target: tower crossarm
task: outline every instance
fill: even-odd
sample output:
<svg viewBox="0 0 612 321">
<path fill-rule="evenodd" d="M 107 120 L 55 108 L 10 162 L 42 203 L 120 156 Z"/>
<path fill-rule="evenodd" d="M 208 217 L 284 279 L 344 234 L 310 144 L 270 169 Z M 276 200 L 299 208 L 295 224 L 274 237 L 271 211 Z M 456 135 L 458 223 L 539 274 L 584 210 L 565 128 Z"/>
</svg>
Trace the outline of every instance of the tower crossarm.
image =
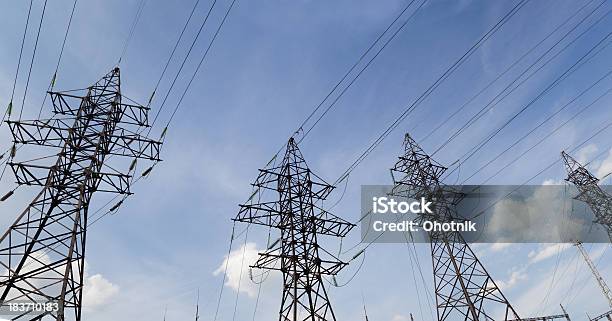
<svg viewBox="0 0 612 321">
<path fill-rule="evenodd" d="M 282 179 L 286 178 L 282 171 L 284 169 L 280 166 L 275 168 L 265 169 L 259 169 L 260 173 L 253 186 L 259 189 L 276 191 L 276 185 Z M 309 186 L 309 196 L 316 200 L 325 200 L 335 187 L 319 179 L 318 181 L 311 180 L 305 183 Z M 313 174 L 307 167 L 304 167 L 297 165 L 292 167 L 292 178 L 295 179 L 300 176 L 305 175 L 318 177 Z"/>
<path fill-rule="evenodd" d="M 71 132 L 80 130 L 82 128 L 72 127 L 68 123 L 70 119 L 52 119 L 48 120 L 18 121 L 8 121 L 15 144 L 25 144 L 59 148 L 71 143 L 69 139 Z M 134 132 L 119 127 L 112 133 L 108 134 L 108 139 L 110 143 L 104 152 L 109 155 L 120 156 L 131 158 L 147 159 L 153 161 L 160 161 L 160 151 L 162 142 L 148 138 Z M 83 136 L 94 142 L 98 133 L 90 133 L 89 137 Z"/>
<path fill-rule="evenodd" d="M 251 204 L 246 204 L 240 205 L 240 211 L 234 220 L 246 223 L 275 227 L 281 229 L 290 227 L 287 222 L 283 220 L 284 213 L 280 209 L 280 203 L 276 201 L 271 202 L 266 202 Z M 315 230 L 317 234 L 344 237 L 355 225 L 335 215 L 317 207 L 313 206 L 319 213 L 308 218 L 314 225 Z"/>
<path fill-rule="evenodd" d="M 78 114 L 79 108 L 75 106 L 74 101 L 79 101 L 89 99 L 94 96 L 99 100 L 95 103 L 107 103 L 112 102 L 112 95 L 103 94 L 95 95 L 95 93 L 104 90 L 103 87 L 95 86 L 95 85 L 87 89 L 94 94 L 81 95 L 83 96 L 64 92 L 49 92 L 53 106 L 53 112 L 57 114 L 76 117 Z M 134 125 L 142 127 L 148 127 L 148 113 L 151 108 L 140 105 L 132 104 L 128 104 L 121 102 L 113 102 L 117 104 L 117 114 L 121 116 L 120 118 L 112 119 L 125 124 Z M 93 116 L 99 116 L 98 114 L 94 113 Z"/>
<path fill-rule="evenodd" d="M 283 259 L 288 260 L 294 260 L 298 259 L 294 255 L 280 254 L 279 250 L 276 250 L 259 253 L 260 256 L 255 264 L 251 265 L 252 268 L 275 270 L 282 271 L 283 269 L 281 262 Z M 307 270 L 316 271 L 320 274 L 325 275 L 335 275 L 348 264 L 335 258 L 327 260 L 322 259 L 318 260 L 313 260 L 313 262 L 308 262 L 309 266 L 306 266 Z"/>
<path fill-rule="evenodd" d="M 341 237 L 345 237 L 355 225 L 337 216 L 322 209 L 318 208 L 320 212 L 317 216 L 313 218 L 315 224 L 317 228 L 317 233 L 320 234 Z"/>
<path fill-rule="evenodd" d="M 131 175 L 119 173 L 101 172 L 93 172 L 81 169 L 64 166 L 58 167 L 57 165 L 49 166 L 21 163 L 13 163 L 9 163 L 14 173 L 18 184 L 32 186 L 49 186 L 60 183 L 65 184 L 66 189 L 80 190 L 81 182 L 92 179 L 96 181 L 96 191 L 123 194 L 130 194 L 130 183 Z"/>
</svg>

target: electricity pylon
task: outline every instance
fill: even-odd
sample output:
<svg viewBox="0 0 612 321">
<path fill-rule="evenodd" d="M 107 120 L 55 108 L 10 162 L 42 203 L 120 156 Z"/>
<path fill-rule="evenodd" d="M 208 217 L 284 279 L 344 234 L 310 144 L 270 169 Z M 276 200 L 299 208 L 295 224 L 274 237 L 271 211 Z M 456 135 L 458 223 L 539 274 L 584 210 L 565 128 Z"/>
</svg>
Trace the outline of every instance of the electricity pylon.
<svg viewBox="0 0 612 321">
<path fill-rule="evenodd" d="M 288 143 L 282 163 L 276 167 L 268 169 L 262 169 L 254 185 L 260 195 L 254 203 L 254 192 L 247 204 L 241 204 L 239 213 L 234 220 L 276 228 L 280 230 L 280 241 L 275 243 L 260 256 L 256 263 L 250 267 L 282 271 L 283 276 L 283 292 L 279 320 L 284 321 L 308 320 L 313 321 L 336 320 L 322 279 L 322 275 L 336 275 L 346 264 L 319 246 L 319 237 L 323 235 L 343 237 L 352 229 L 354 225 L 318 207 L 315 202 L 325 200 L 334 187 L 324 182 L 309 169 L 293 138 Z M 261 195 L 265 191 L 272 191 L 271 200 L 262 202 Z"/>
<path fill-rule="evenodd" d="M 49 92 L 57 119 L 8 122 L 15 144 L 33 144 L 59 151 L 39 161 L 9 162 L 19 185 L 43 186 L 41 191 L 0 238 L 0 263 L 4 270 L 0 278 L 0 302 L 4 306 L 14 303 L 26 303 L 31 311 L 11 316 L 12 320 L 38 320 L 50 318 L 60 321 L 67 320 L 81 320 L 86 238 L 90 200 L 95 192 L 108 192 L 129 195 L 131 181 L 136 159 L 158 161 L 161 143 L 137 134 L 139 128 L 148 126 L 148 108 L 139 105 L 127 104 L 122 101 L 119 67 L 114 69 L 80 95 L 78 91 L 58 92 Z M 130 169 L 123 172 L 113 169 L 109 164 L 110 156 L 121 156 L 133 159 Z M 34 306 L 38 303 L 56 303 L 55 307 L 41 311 Z M 50 157 L 55 157 L 55 163 L 50 165 L 43 162 Z"/>
<path fill-rule="evenodd" d="M 547 321 L 551 320 L 564 319 L 567 321 L 569 321 L 569 315 L 567 314 L 562 314 L 558 315 L 553 315 L 540 317 L 536 317 L 526 318 L 520 319 L 520 321 Z"/>
<path fill-rule="evenodd" d="M 605 319 L 611 321 L 612 321 L 612 310 L 609 311 L 598 316 L 594 318 L 589 318 L 590 321 L 597 321 Z"/>
<path fill-rule="evenodd" d="M 435 232 L 431 231 L 429 235 L 431 246 L 434 280 L 438 320 L 505 320 L 520 319 L 518 315 L 474 253 L 465 241 L 459 232 Z M 433 202 L 434 207 L 433 214 L 419 214 L 419 220 L 434 220 L 441 223 L 449 222 L 460 219 L 455 214 L 455 206 L 460 201 L 462 196 L 440 182 L 441 176 L 447 169 L 435 161 L 427 154 L 421 148 L 407 133 L 404 142 L 404 155 L 400 156 L 399 160 L 391 170 L 394 185 L 392 195 L 415 199 L 423 197 L 427 200 Z M 500 311 L 504 314 L 500 316 L 492 315 Z"/>
<path fill-rule="evenodd" d="M 612 240 L 612 197 L 608 194 L 598 185 L 599 179 L 590 173 L 586 168 L 565 152 L 561 153 L 568 174 L 567 181 L 573 184 L 578 188 L 579 194 L 575 199 L 585 202 L 591 209 L 596 217 L 595 222 L 601 224 L 606 230 L 610 239 Z"/>
<path fill-rule="evenodd" d="M 564 314 L 560 314 L 547 316 L 538 317 L 524 318 L 520 320 L 515 320 L 518 321 L 547 321 L 551 320 L 564 319 L 567 321 L 571 321 L 571 319 L 569 315 L 565 309 L 561 304 L 560 306 L 563 313 Z"/>
<path fill-rule="evenodd" d="M 575 199 L 585 202 L 592 210 L 596 218 L 595 222 L 603 225 L 607 232 L 610 239 L 612 240 L 612 197 L 609 195 L 598 185 L 599 179 L 590 173 L 586 168 L 564 151 L 561 154 L 564 161 L 568 177 L 565 179 L 576 186 L 579 192 Z M 579 241 L 575 244 L 589 267 L 610 307 L 612 308 L 612 292 L 599 272 L 581 243 Z M 605 318 L 611 319 L 612 311 L 604 314 L 592 320 L 597 320 Z"/>
<path fill-rule="evenodd" d="M 609 305 L 612 309 L 612 292 L 599 272 L 595 265 L 590 258 L 587 252 L 582 245 L 583 244 L 579 242 L 575 244 L 585 261 L 589 267 L 599 286 L 608 302 Z"/>
</svg>

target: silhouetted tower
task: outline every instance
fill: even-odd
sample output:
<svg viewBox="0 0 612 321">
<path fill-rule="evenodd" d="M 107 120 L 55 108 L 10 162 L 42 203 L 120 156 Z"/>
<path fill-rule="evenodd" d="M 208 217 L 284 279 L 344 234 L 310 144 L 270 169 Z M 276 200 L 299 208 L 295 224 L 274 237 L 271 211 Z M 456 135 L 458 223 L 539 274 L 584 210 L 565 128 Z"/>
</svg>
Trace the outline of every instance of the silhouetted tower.
<svg viewBox="0 0 612 321">
<path fill-rule="evenodd" d="M 569 321 L 569 315 L 564 313 L 564 314 L 557 315 L 553 315 L 540 317 L 536 317 L 526 318 L 520 319 L 520 321 L 547 321 L 552 320 L 563 319 L 567 321 Z"/>
<path fill-rule="evenodd" d="M 459 232 L 429 232 L 431 246 L 432 258 L 438 320 L 503 320 L 520 319 L 518 315 Z M 440 178 L 447 169 L 431 159 L 407 133 L 404 142 L 404 154 L 390 171 L 394 182 L 392 195 L 415 199 L 423 198 L 433 202 L 433 214 L 420 214 L 418 218 L 421 222 L 427 220 L 443 223 L 459 220 L 455 212 L 455 206 L 462 198 L 461 194 L 454 191 L 449 187 L 441 185 Z M 493 315 L 501 311 L 502 315 Z"/>
<path fill-rule="evenodd" d="M 594 263 L 590 258 L 586 250 L 582 245 L 583 244 L 579 242 L 575 244 L 588 266 L 601 289 L 609 305 L 612 309 L 612 292 L 599 272 Z"/>
<path fill-rule="evenodd" d="M 524 318 L 520 320 L 515 320 L 518 321 L 547 321 L 551 320 L 564 319 L 567 321 L 571 321 L 571 319 L 569 315 L 563 306 L 560 304 L 561 309 L 563 313 L 563 314 L 554 315 L 538 317 Z"/>
<path fill-rule="evenodd" d="M 30 161 L 9 163 L 16 176 L 18 184 L 42 186 L 42 190 L 2 236 L 0 240 L 0 261 L 4 270 L 0 278 L 0 302 L 5 305 L 12 303 L 57 303 L 57 308 L 47 314 L 27 313 L 16 316 L 11 316 L 12 320 L 37 320 L 49 318 L 57 320 L 81 320 L 81 315 L 86 237 L 90 201 L 95 192 L 108 192 L 129 195 L 133 170 L 136 166 L 136 159 L 158 161 L 161 143 L 141 136 L 137 133 L 138 129 L 148 126 L 147 116 L 148 108 L 138 105 L 123 103 L 121 93 L 119 68 L 115 68 L 96 83 L 83 91 L 49 92 L 54 108 L 54 119 L 8 122 L 15 144 L 32 144 L 51 148 L 54 152 L 47 157 Z M 110 156 L 123 156 L 133 159 L 129 169 L 121 172 L 108 165 Z M 52 157 L 56 160 L 53 165 L 44 162 Z"/>
<path fill-rule="evenodd" d="M 281 271 L 283 275 L 283 292 L 279 320 L 284 321 L 308 320 L 313 321 L 336 320 L 322 279 L 322 275 L 336 275 L 346 264 L 319 246 L 320 236 L 325 235 L 337 237 L 343 237 L 352 229 L 354 225 L 318 207 L 315 203 L 325 199 L 334 188 L 315 175 L 308 167 L 293 138 L 288 143 L 284 158 L 279 166 L 268 169 L 262 169 L 254 185 L 259 193 L 256 201 L 241 205 L 236 221 L 273 227 L 280 230 L 280 240 L 263 253 L 252 267 Z M 261 201 L 262 194 L 267 191 L 272 191 L 270 201 Z"/>
<path fill-rule="evenodd" d="M 595 321 L 604 320 L 612 321 L 612 310 L 609 311 L 598 316 L 594 318 L 589 318 L 590 321 Z"/>
<path fill-rule="evenodd" d="M 598 184 L 600 180 L 593 175 L 583 166 L 568 154 L 563 151 L 561 154 L 564 160 L 566 169 L 568 173 L 567 181 L 575 185 L 580 193 L 574 198 L 588 204 L 595 216 L 595 222 L 601 224 L 606 230 L 612 241 L 612 196 L 608 195 Z"/>
</svg>

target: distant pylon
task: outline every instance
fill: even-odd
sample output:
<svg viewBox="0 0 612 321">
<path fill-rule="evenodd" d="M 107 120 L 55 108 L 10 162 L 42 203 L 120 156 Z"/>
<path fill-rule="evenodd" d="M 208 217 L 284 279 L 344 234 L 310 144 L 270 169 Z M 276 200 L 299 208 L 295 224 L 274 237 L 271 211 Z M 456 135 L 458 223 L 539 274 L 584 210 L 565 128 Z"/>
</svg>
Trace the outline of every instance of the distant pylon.
<svg viewBox="0 0 612 321">
<path fill-rule="evenodd" d="M 309 169 L 293 138 L 288 143 L 284 158 L 279 166 L 269 169 L 262 169 L 254 185 L 260 191 L 272 191 L 271 200 L 263 202 L 256 197 L 257 201 L 252 202 L 253 194 L 248 203 L 240 205 L 240 211 L 234 220 L 273 227 L 280 230 L 280 239 L 272 244 L 259 258 L 252 267 L 282 271 L 283 277 L 283 290 L 279 321 L 327 321 L 336 320 L 322 279 L 322 275 L 336 275 L 346 264 L 319 246 L 319 237 L 323 235 L 343 237 L 352 229 L 354 225 L 318 207 L 315 202 L 326 199 L 334 187 L 324 182 Z"/>
<path fill-rule="evenodd" d="M 609 321 L 612 321 L 612 310 L 609 311 L 598 316 L 594 318 L 590 318 L 589 316 L 589 321 L 597 321 L 605 319 Z"/>
<path fill-rule="evenodd" d="M 596 218 L 595 222 L 603 225 L 607 232 L 610 239 L 612 240 L 612 197 L 605 192 L 598 184 L 599 180 L 577 161 L 564 151 L 562 151 L 561 155 L 564 161 L 568 177 L 565 179 L 576 186 L 579 192 L 575 199 L 585 202 L 592 210 Z M 610 307 L 612 308 L 612 292 L 599 272 L 591 260 L 588 254 L 580 242 L 576 242 L 576 246 L 586 262 L 595 278 Z M 610 314 L 604 314 L 603 317 L 610 318 Z"/>
<path fill-rule="evenodd" d="M 599 272 L 595 265 L 590 258 L 586 250 L 580 242 L 579 242 L 575 244 L 591 271 L 604 295 L 607 300 L 609 306 L 612 308 L 612 292 Z"/>
<path fill-rule="evenodd" d="M 569 316 L 566 314 L 562 314 L 558 315 L 554 315 L 538 317 L 525 318 L 518 320 L 518 319 L 515 321 L 547 321 L 561 319 L 569 320 Z"/>
<path fill-rule="evenodd" d="M 439 321 L 448 320 L 505 320 L 520 319 L 518 315 L 482 264 L 460 234 L 456 232 L 429 232 L 431 247 L 437 310 L 437 317 Z M 404 153 L 399 160 L 391 170 L 394 185 L 392 195 L 415 199 L 424 198 L 433 202 L 434 207 L 433 214 L 424 214 L 419 216 L 419 220 L 434 220 L 442 223 L 456 220 L 455 205 L 461 200 L 461 195 L 440 182 L 440 177 L 447 169 L 436 162 L 406 133 L 404 143 Z M 501 311 L 503 315 L 498 316 L 493 314 Z"/>
<path fill-rule="evenodd" d="M 560 304 L 561 309 L 563 313 L 563 314 L 544 316 L 538 317 L 524 318 L 520 320 L 515 320 L 518 321 L 547 321 L 551 320 L 564 319 L 567 321 L 571 321 L 569 314 L 567 312 L 564 307 Z"/>
<path fill-rule="evenodd" d="M 67 320 L 81 320 L 81 314 L 85 261 L 85 250 L 90 200 L 95 192 L 110 192 L 129 196 L 132 173 L 137 159 L 159 160 L 160 142 L 137 135 L 137 129 L 147 125 L 148 108 L 122 102 L 119 68 L 115 68 L 98 82 L 84 90 L 83 95 L 76 91 L 60 92 L 50 92 L 55 114 L 61 117 L 47 120 L 8 122 L 15 144 L 32 144 L 59 150 L 51 156 L 55 158 L 55 164 L 47 164 L 42 160 L 9 163 L 15 173 L 18 184 L 42 186 L 42 190 L 0 238 L 0 262 L 4 271 L 0 277 L 0 303 L 4 306 L 15 303 L 22 303 L 31 310 L 11 316 L 11 320 L 40 320 L 50 318 L 60 321 Z M 119 172 L 108 164 L 110 155 L 128 157 L 134 160 L 127 173 Z"/>
<path fill-rule="evenodd" d="M 586 203 L 591 209 L 595 216 L 595 222 L 601 224 L 606 230 L 610 239 L 612 240 L 612 197 L 608 194 L 598 185 L 599 179 L 590 173 L 586 168 L 565 152 L 561 153 L 568 175 L 566 181 L 574 184 L 579 189 L 579 195 L 574 198 Z"/>
</svg>

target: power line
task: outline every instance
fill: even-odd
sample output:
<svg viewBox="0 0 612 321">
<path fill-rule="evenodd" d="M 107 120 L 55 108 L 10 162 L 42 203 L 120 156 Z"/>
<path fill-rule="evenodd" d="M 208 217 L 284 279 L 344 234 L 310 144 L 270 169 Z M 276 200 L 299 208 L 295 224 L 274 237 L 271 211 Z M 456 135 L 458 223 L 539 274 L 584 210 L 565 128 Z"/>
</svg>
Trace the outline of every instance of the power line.
<svg viewBox="0 0 612 321">
<path fill-rule="evenodd" d="M 29 24 L 33 0 L 30 0 L 24 31 L 22 39 L 17 66 L 17 68 L 14 79 L 12 88 L 10 101 L 8 106 L 3 116 L 0 127 L 8 116 L 9 120 L 12 113 L 13 105 L 13 101 L 18 77 L 21 64 L 21 62 L 25 41 Z"/>
<path fill-rule="evenodd" d="M 48 87 L 47 91 L 52 90 L 55 85 L 57 79 L 57 75 L 61 62 L 62 57 L 64 52 L 65 46 L 71 25 L 78 0 L 74 0 L 73 4 L 64 36 L 61 47 L 58 59 L 52 79 Z M 42 118 L 41 117 L 42 111 L 47 98 L 47 94 L 45 93 L 38 115 L 38 119 Z"/>
<path fill-rule="evenodd" d="M 297 132 L 308 122 L 333 93 L 361 62 L 382 38 L 410 7 L 414 2 L 416 0 L 411 0 L 404 8 L 386 28 L 375 40 L 351 67 L 335 85 L 325 97 L 299 126 Z"/>
<path fill-rule="evenodd" d="M 340 93 L 315 121 L 298 141 L 299 144 L 312 130 L 331 109 L 335 106 L 338 101 L 344 94 L 354 83 L 361 75 L 372 63 L 388 45 L 405 27 L 419 11 L 428 0 L 423 0 L 421 3 L 398 29 L 393 33 L 376 53 L 365 65 Z M 341 80 L 341 83 L 346 77 L 362 60 L 367 54 L 399 18 L 412 4 L 415 1 L 413 0 L 408 5 L 402 12 L 387 28 L 376 40 L 360 58 L 349 70 Z M 299 132 L 303 127 L 303 126 L 328 98 L 337 87 L 340 82 L 339 82 L 311 114 L 300 126 L 297 131 Z"/>
<path fill-rule="evenodd" d="M 561 160 L 555 157 L 555 160 L 551 163 L 526 180 L 519 185 L 514 189 L 505 195 L 499 198 L 493 203 L 475 215 L 472 219 L 474 219 L 484 214 L 488 210 L 504 199 L 508 198 L 511 195 L 521 187 L 527 184 L 537 177 L 553 167 L 556 164 Z M 598 130 L 593 134 L 579 144 L 573 147 L 565 148 L 570 151 L 570 153 L 575 151 L 612 126 L 612 120 L 604 126 Z M 385 234 L 381 232 L 375 237 L 370 241 L 365 244 L 360 251 L 365 251 L 372 245 L 381 237 Z M 596 159 L 600 157 L 608 151 L 606 148 L 602 153 L 599 154 L 590 161 L 587 165 Z M 370 211 L 361 217 L 360 221 L 370 216 L 374 212 Z M 359 242 L 343 253 L 353 250 L 363 243 Z"/>
<path fill-rule="evenodd" d="M 32 69 L 34 62 L 37 50 L 37 47 L 42 26 L 45 14 L 47 2 L 47 0 L 44 1 L 44 2 L 40 20 L 38 27 L 36 38 L 35 42 L 32 56 L 30 64 L 27 78 L 24 92 L 22 100 L 21 108 L 20 109 L 19 120 L 21 120 L 25 103 L 26 98 L 30 80 L 31 76 Z"/>
<path fill-rule="evenodd" d="M 482 210 L 472 218 L 476 218 L 484 214 L 488 210 L 497 204 L 504 199 L 508 198 L 511 195 L 521 187 L 525 185 L 557 164 L 561 160 L 557 158 L 551 163 L 542 169 L 511 191 L 504 196 L 498 199 L 488 207 Z M 567 148 L 572 153 L 595 137 L 611 127 L 612 125 L 612 120 L 592 135 L 582 142 L 571 149 Z M 598 154 L 603 156 L 603 153 Z M 604 153 L 608 151 L 605 149 Z M 595 159 L 599 157 L 598 155 Z"/>
<path fill-rule="evenodd" d="M 232 321 L 235 321 L 238 309 L 238 302 L 242 283 L 242 279 L 244 264 L 248 242 L 248 238 L 249 226 L 247 226 L 246 231 L 241 260 L 240 272 L 239 275 L 238 286 L 236 292 L 234 308 L 233 312 Z M 229 261 L 229 256 L 228 259 Z"/>
<path fill-rule="evenodd" d="M 547 139 L 557 132 L 571 121 L 591 107 L 600 100 L 611 92 L 612 92 L 612 87 L 603 94 L 598 97 L 592 102 L 584 107 L 567 120 L 559 125 L 554 130 L 550 132 L 539 140 L 533 145 L 501 168 L 492 175 L 482 182 L 481 185 L 487 183 L 492 179 L 510 166 L 515 163 L 524 156 Z"/>
<path fill-rule="evenodd" d="M 524 112 L 528 109 L 533 106 L 533 104 L 545 95 L 574 72 L 585 64 L 581 62 L 587 57 L 612 34 L 612 32 L 609 33 L 583 55 L 573 64 L 544 89 L 534 98 L 525 105 L 509 119 L 504 123 L 462 156 L 460 158 L 460 165 L 463 164 L 479 151 L 498 134 Z M 446 174 L 446 178 L 456 170 L 456 169 Z M 607 47 L 610 44 L 608 43 L 600 49 Z M 589 60 L 595 56 L 590 56 L 585 62 Z M 594 54 L 598 54 L 602 50 L 599 50 Z"/>
<path fill-rule="evenodd" d="M 165 106 L 165 104 L 174 86 L 184 67 L 186 62 L 190 55 L 194 47 L 210 16 L 210 15 L 214 8 L 218 0 L 214 0 L 199 28 L 188 50 L 186 55 L 183 60 L 169 87 L 155 116 L 151 124 L 152 127 L 156 122 L 161 112 Z"/>
<path fill-rule="evenodd" d="M 581 34 L 575 38 L 562 49 L 558 52 L 535 71 L 531 74 L 503 97 L 501 99 L 507 98 L 507 96 L 535 74 L 556 57 L 565 50 L 577 40 L 594 27 L 598 23 L 604 19 L 610 12 L 609 10 L 604 16 L 599 19 L 585 30 Z M 477 120 L 485 114 L 481 113 L 484 109 L 498 97 L 503 91 L 485 106 L 463 126 L 460 130 L 470 126 Z M 604 46 L 593 55 L 594 56 L 589 57 L 575 69 L 579 68 L 606 47 Z M 487 111 L 494 107 L 499 101 L 496 102 L 496 103 L 488 108 Z M 446 174 L 447 177 L 454 172 L 456 168 L 452 171 Z M 452 140 L 455 136 L 450 138 L 445 144 Z M 463 159 L 466 155 L 470 152 L 468 152 L 462 156 Z"/>
<path fill-rule="evenodd" d="M 465 52 L 461 57 L 457 60 L 432 84 L 410 105 L 405 110 L 350 166 L 336 181 L 334 185 L 346 178 L 386 137 L 413 111 L 444 81 L 456 70 L 485 42 L 492 36 L 516 14 L 529 0 L 523 0 L 518 3 L 508 12 Z"/>
<path fill-rule="evenodd" d="M 175 76 L 172 85 L 168 91 L 160 109 L 159 108 L 152 123 L 148 128 L 148 135 L 161 111 L 168 96 L 184 65 L 208 19 L 217 1 L 215 0 L 209 9 L 205 19 L 201 25 L 197 34 L 193 41 L 187 54 L 182 63 L 181 67 Z M 152 95 L 149 100 L 147 106 L 150 105 L 157 87 L 161 81 L 166 71 L 169 64 L 172 59 L 188 25 L 200 1 L 201 0 L 197 0 L 194 5 L 186 22 L 178 38 L 159 78 Z M 115 201 L 121 196 L 122 198 L 114 207 L 108 210 L 92 221 L 90 225 L 92 225 L 107 215 L 112 213 L 116 207 L 122 204 L 126 200 L 129 195 L 116 195 L 108 201 L 106 203 L 93 213 L 92 217 L 99 213 Z M 148 176 L 144 174 L 137 178 L 133 178 L 132 185 L 136 184 L 143 178 Z M 147 171 L 151 170 L 157 165 L 156 161 Z M 162 140 L 165 135 L 165 130 L 162 134 Z M 144 128 L 138 131 L 140 132 L 144 131 Z"/>
<path fill-rule="evenodd" d="M 479 168 L 471 175 L 464 179 L 461 184 L 465 184 L 465 182 L 479 173 L 503 155 L 537 130 L 576 101 L 586 93 L 588 92 L 603 80 L 610 76 L 612 74 L 612 70 L 609 70 L 604 76 L 600 78 L 585 89 L 560 108 L 546 118 L 528 132 L 518 139 L 513 142 L 513 143 L 490 160 Z M 566 122 L 561 125 L 568 124 L 566 123 L 578 116 L 581 112 L 592 106 L 597 100 L 592 103 L 588 105 L 584 108 L 580 112 L 575 114 Z M 599 97 L 601 98 L 610 92 L 612 88 L 611 88 L 603 95 Z M 560 128 L 561 126 L 557 127 Z"/>
<path fill-rule="evenodd" d="M 197 7 L 201 0 L 197 0 L 194 5 L 186 21 L 172 50 L 170 55 L 167 60 L 165 64 L 161 74 L 157 81 L 148 103 L 150 105 L 160 84 L 175 53 L 190 22 Z"/>
<path fill-rule="evenodd" d="M 221 22 L 215 32 L 204 53 L 189 81 L 179 100 L 172 113 L 165 127 L 168 128 L 180 106 L 183 100 L 191 85 L 209 52 L 218 36 L 230 13 L 236 2 L 236 0 L 232 0 L 232 1 L 229 7 L 226 11 Z"/>
<path fill-rule="evenodd" d="M 307 117 L 301 123 L 293 133 L 292 137 L 299 133 L 323 105 L 366 57 L 374 48 L 405 13 L 411 7 L 415 0 L 411 0 L 394 19 L 374 41 L 361 55 L 357 61 L 349 68 L 337 83 L 332 88 Z M 341 92 L 326 110 L 323 115 L 317 119 L 316 123 L 318 123 L 331 108 L 336 104 L 339 99 L 348 89 L 362 74 L 373 61 L 386 47 L 390 41 L 394 39 L 399 32 L 401 30 L 405 27 L 407 23 L 423 5 L 427 1 L 425 0 L 411 15 L 394 33 L 378 51 L 373 58 L 369 61 L 365 67 L 361 69 L 345 88 Z M 283 144 L 273 156 L 266 166 L 270 165 L 287 145 Z M 308 133 L 312 130 L 316 124 L 309 128 Z M 301 137 L 298 143 L 304 139 L 305 135 Z"/>
<path fill-rule="evenodd" d="M 225 281 L 226 279 L 231 251 L 234 239 L 235 228 L 236 226 L 236 222 L 235 220 L 232 227 L 232 231 L 229 244 L 228 253 L 226 257 L 225 264 L 221 286 L 218 298 L 214 316 L 213 321 L 217 320 L 219 310 L 222 296 L 225 285 Z"/>
<path fill-rule="evenodd" d="M 234 0 L 226 12 L 223 20 L 217 29 L 215 35 L 209 44 L 206 52 L 200 62 L 198 66 L 201 66 L 207 54 L 219 33 L 219 32 L 236 1 Z M 214 1 L 209 10 L 205 20 L 200 27 L 198 34 L 192 43 L 188 53 L 183 62 L 181 69 L 185 62 L 206 22 L 215 4 Z M 119 198 L 122 195 L 116 195 L 108 201 L 96 211 L 93 213 L 92 217 L 99 213 Z M 151 170 L 159 163 L 156 162 L 140 176 L 137 178 L 133 178 L 131 184 L 132 186 L 139 182 L 142 178 L 146 177 Z M 108 210 L 91 222 L 91 226 L 107 215 L 112 213 L 117 208 Z M 120 206 L 129 195 L 123 195 L 122 198 L 115 206 Z M 175 109 L 173 114 L 175 114 L 181 102 L 180 100 Z M 191 79 L 193 81 L 197 72 L 197 68 Z M 174 80 L 176 80 L 181 71 L 180 68 Z M 189 85 L 183 93 L 183 98 L 189 88 Z M 165 138 L 165 128 L 162 137 L 162 142 Z M 169 127 L 170 121 L 166 124 L 166 129 Z M 156 116 L 157 117 L 161 109 L 161 107 Z M 149 133 L 152 126 L 152 123 L 149 130 Z M 170 88 L 168 92 L 169 93 L 172 88 Z M 197 6 L 197 1 L 194 8 Z M 180 42 L 180 38 L 177 42 Z"/>
<path fill-rule="evenodd" d="M 135 32 L 136 26 L 137 26 L 141 16 L 147 0 L 141 0 L 138 5 L 137 10 L 130 27 L 128 34 L 128 36 L 125 41 L 120 54 L 118 61 L 117 60 L 117 65 L 120 65 L 124 56 L 125 56 L 126 52 Z"/>
<path fill-rule="evenodd" d="M 433 156 L 441 150 L 473 124 L 480 119 L 488 112 L 522 85 L 541 70 L 552 61 L 584 35 L 607 16 L 610 11 L 603 16 L 567 44 L 525 78 L 512 88 L 513 85 L 518 81 L 543 59 L 575 30 L 602 5 L 605 1 L 601 3 L 584 17 L 543 53 L 521 73 L 516 77 L 474 115 L 456 131 L 442 144 L 434 151 Z"/>
<path fill-rule="evenodd" d="M 498 74 L 495 78 L 464 103 L 454 112 L 420 139 L 421 143 L 422 143 L 429 138 L 443 126 L 449 122 L 454 117 L 460 112 L 488 89 L 533 52 L 541 45 L 570 21 L 578 15 L 582 10 L 595 1 L 596 0 L 591 0 L 583 5 L 582 7 L 575 11 L 561 23 L 558 25 L 550 32 L 511 64 L 502 72 Z"/>
</svg>

